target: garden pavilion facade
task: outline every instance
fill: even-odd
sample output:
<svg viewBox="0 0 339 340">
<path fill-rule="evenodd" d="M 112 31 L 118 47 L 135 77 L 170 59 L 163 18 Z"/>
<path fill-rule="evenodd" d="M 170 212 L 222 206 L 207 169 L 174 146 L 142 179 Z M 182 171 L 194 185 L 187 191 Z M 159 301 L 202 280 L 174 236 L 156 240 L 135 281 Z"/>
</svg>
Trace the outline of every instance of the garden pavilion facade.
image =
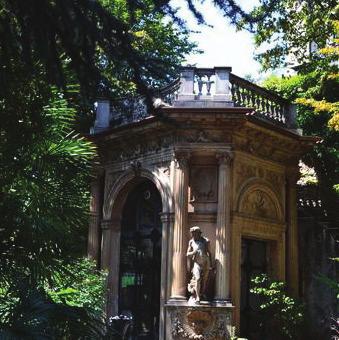
<svg viewBox="0 0 339 340">
<path fill-rule="evenodd" d="M 250 278 L 260 273 L 266 273 L 273 278 L 286 281 L 291 294 L 298 296 L 298 239 L 296 185 L 298 177 L 298 162 L 302 154 L 313 145 L 314 139 L 302 135 L 295 125 L 295 107 L 281 97 L 231 73 L 231 67 L 200 68 L 186 67 L 181 70 L 180 78 L 169 86 L 159 91 L 155 102 L 157 114 L 149 115 L 141 98 L 130 102 L 130 115 L 117 112 L 108 100 L 99 100 L 91 137 L 98 147 L 99 159 L 92 185 L 91 218 L 89 232 L 88 255 L 98 261 L 100 267 L 109 271 L 107 305 L 109 315 L 125 314 L 133 317 L 134 329 L 138 339 L 229 339 L 235 331 L 240 336 L 255 334 L 257 325 L 253 308 L 255 302 L 249 292 Z M 190 279 L 186 254 L 191 226 L 199 226 L 209 241 L 214 270 L 209 281 L 208 297 L 198 305 L 188 305 L 187 285 Z"/>
</svg>

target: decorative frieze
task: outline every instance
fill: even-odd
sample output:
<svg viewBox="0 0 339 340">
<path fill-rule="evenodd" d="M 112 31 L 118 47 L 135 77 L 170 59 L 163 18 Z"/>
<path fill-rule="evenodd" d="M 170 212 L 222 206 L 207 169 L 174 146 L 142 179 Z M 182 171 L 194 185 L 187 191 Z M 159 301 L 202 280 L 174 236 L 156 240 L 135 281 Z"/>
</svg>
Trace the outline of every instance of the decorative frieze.
<svg viewBox="0 0 339 340">
<path fill-rule="evenodd" d="M 112 151 L 106 155 L 107 161 L 112 162 L 119 162 L 128 160 L 142 157 L 146 155 L 154 155 L 159 153 L 164 150 L 168 149 L 173 144 L 175 140 L 175 135 L 159 137 L 155 139 L 146 139 L 140 144 L 140 139 L 137 141 L 132 140 L 124 143 L 121 147 Z"/>
</svg>

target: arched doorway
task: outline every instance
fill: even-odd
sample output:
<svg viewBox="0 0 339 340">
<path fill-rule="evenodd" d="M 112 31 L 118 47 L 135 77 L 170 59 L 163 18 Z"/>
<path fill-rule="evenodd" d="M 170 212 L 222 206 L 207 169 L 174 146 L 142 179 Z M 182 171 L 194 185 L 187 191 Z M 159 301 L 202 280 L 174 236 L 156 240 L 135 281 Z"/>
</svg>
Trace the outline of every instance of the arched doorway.
<svg viewBox="0 0 339 340">
<path fill-rule="evenodd" d="M 158 190 L 152 181 L 145 179 L 131 190 L 128 195 L 122 211 L 120 248 L 119 291 L 119 313 L 128 314 L 133 316 L 135 336 L 139 339 L 155 340 L 159 338 L 160 289 L 161 269 L 161 256 L 162 226 L 160 218 L 160 214 L 162 210 L 161 198 Z"/>
</svg>

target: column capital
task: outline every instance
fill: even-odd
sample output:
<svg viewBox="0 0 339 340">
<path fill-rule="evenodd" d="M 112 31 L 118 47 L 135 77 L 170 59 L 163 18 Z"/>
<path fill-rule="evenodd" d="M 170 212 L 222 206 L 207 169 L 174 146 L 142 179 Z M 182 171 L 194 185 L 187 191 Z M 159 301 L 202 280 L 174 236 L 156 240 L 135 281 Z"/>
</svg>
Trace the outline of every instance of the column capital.
<svg viewBox="0 0 339 340">
<path fill-rule="evenodd" d="M 226 165 L 230 166 L 232 162 L 234 157 L 233 152 L 229 151 L 224 151 L 222 152 L 217 152 L 216 155 L 217 160 L 220 165 Z"/>
<path fill-rule="evenodd" d="M 191 156 L 191 152 L 188 150 L 175 150 L 174 152 L 174 156 L 177 163 L 177 167 L 180 168 L 182 168 L 187 167 L 188 163 L 189 160 Z"/>
</svg>

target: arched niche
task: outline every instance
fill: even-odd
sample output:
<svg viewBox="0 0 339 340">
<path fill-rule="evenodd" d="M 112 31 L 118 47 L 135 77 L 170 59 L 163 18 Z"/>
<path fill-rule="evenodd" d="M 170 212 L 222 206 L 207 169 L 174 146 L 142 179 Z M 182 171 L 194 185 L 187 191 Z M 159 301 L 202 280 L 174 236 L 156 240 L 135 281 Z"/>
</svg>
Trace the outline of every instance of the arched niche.
<svg viewBox="0 0 339 340">
<path fill-rule="evenodd" d="M 162 205 L 161 219 L 162 223 L 161 250 L 161 281 L 160 304 L 161 306 L 159 331 L 162 335 L 164 331 L 164 310 L 163 306 L 167 296 L 168 248 L 169 232 L 172 221 L 170 216 L 173 210 L 172 205 L 172 195 L 170 185 L 169 177 L 159 171 L 153 171 L 143 168 L 134 169 L 132 168 L 127 170 L 115 180 L 111 187 L 107 189 L 107 193 L 104 201 L 103 212 L 101 260 L 101 267 L 109 270 L 108 285 L 107 314 L 112 316 L 117 315 L 119 311 L 119 285 L 120 259 L 121 237 L 123 225 L 122 224 L 123 211 L 129 195 L 132 191 L 145 181 L 148 180 L 154 184 L 159 193 Z"/>
<path fill-rule="evenodd" d="M 120 215 L 128 194 L 133 188 L 136 185 L 144 179 L 148 179 L 154 183 L 160 194 L 162 202 L 163 213 L 170 213 L 172 209 L 172 197 L 169 185 L 168 180 L 158 175 L 158 174 L 147 169 L 141 168 L 137 172 L 131 168 L 119 176 L 108 190 L 103 207 L 103 216 L 104 220 L 110 220 L 116 218 Z"/>
<path fill-rule="evenodd" d="M 278 198 L 274 190 L 268 182 L 261 180 L 255 179 L 251 179 L 243 185 L 238 194 L 236 208 L 237 212 L 248 217 L 252 218 L 267 219 L 279 221 L 283 221 L 283 210 Z"/>
</svg>

